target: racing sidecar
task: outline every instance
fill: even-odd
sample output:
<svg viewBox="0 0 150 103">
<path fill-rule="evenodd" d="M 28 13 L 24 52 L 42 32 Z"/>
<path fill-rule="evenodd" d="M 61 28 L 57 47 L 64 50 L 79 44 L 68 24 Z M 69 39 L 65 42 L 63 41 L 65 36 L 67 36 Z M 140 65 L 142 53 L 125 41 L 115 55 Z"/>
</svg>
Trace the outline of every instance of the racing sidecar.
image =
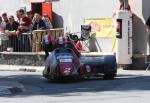
<svg viewBox="0 0 150 103">
<path fill-rule="evenodd" d="M 55 49 L 49 54 L 49 55 L 46 60 L 45 67 L 45 68 L 43 71 L 43 75 L 44 77 L 49 79 L 53 81 L 68 80 L 76 80 L 83 79 L 86 77 L 96 76 L 101 76 L 105 79 L 113 79 L 116 75 L 117 72 L 116 59 L 114 55 L 110 55 L 92 56 L 81 55 L 80 57 L 76 55 L 76 54 L 72 49 L 64 47 L 60 47 Z"/>
</svg>

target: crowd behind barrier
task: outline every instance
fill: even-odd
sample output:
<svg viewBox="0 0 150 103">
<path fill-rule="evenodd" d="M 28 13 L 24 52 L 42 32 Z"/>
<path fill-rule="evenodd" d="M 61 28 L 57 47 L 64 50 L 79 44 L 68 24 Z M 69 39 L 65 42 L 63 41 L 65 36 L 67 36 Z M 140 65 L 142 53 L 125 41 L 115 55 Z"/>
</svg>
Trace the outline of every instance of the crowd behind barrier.
<svg viewBox="0 0 150 103">
<path fill-rule="evenodd" d="M 18 40 L 15 39 L 17 38 L 13 38 L 13 42 L 14 44 L 12 45 L 16 45 L 13 48 L 11 47 L 12 43 L 9 39 L 9 37 L 8 37 L 3 33 L 0 34 L 0 52 L 6 51 L 23 52 L 39 52 L 43 51 L 42 44 L 44 35 L 51 35 L 55 38 L 61 36 L 63 36 L 64 32 L 64 29 L 62 28 L 58 28 L 54 29 L 40 30 L 35 30 L 31 33 L 27 32 L 29 33 L 22 33 L 18 38 Z"/>
<path fill-rule="evenodd" d="M 45 34 L 52 35 L 55 39 L 58 35 L 59 36 L 63 35 L 63 29 L 59 28 L 57 29 L 53 29 L 53 26 L 49 17 L 48 14 L 44 14 L 42 15 L 38 13 L 34 12 L 34 13 L 31 11 L 27 12 L 23 9 L 20 9 L 16 11 L 16 18 L 13 15 L 9 15 L 5 12 L 2 13 L 0 17 L 0 52 L 6 51 L 21 52 L 39 52 L 43 50 L 42 45 L 43 38 Z M 14 19 L 16 19 L 17 17 L 17 20 Z"/>
</svg>

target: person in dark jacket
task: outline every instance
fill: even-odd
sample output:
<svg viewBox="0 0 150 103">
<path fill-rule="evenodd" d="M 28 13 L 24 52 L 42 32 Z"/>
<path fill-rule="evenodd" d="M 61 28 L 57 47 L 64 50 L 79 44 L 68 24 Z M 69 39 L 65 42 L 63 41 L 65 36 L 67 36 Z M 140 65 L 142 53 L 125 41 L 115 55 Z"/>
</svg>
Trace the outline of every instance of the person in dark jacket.
<svg viewBox="0 0 150 103">
<path fill-rule="evenodd" d="M 32 30 L 42 30 L 46 29 L 46 25 L 44 21 L 42 19 L 41 15 L 37 13 L 35 13 L 32 21 Z"/>
<path fill-rule="evenodd" d="M 16 32 L 19 26 L 19 23 L 15 21 L 14 16 L 13 17 L 12 15 L 8 17 L 8 24 L 7 22 L 6 27 L 5 34 L 9 36 L 9 42 L 10 40 L 9 45 L 11 47 L 12 47 L 14 52 L 19 52 L 18 43 L 18 38 Z"/>
</svg>

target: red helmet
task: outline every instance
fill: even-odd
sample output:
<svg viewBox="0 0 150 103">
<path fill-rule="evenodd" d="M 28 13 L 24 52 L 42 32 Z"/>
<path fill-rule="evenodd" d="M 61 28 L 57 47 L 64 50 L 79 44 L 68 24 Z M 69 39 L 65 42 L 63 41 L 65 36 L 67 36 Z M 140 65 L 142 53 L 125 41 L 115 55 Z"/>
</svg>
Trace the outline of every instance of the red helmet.
<svg viewBox="0 0 150 103">
<path fill-rule="evenodd" d="M 65 37 L 58 37 L 56 43 L 57 41 L 57 45 L 64 45 L 67 41 Z"/>
<path fill-rule="evenodd" d="M 46 45 L 51 44 L 53 43 L 53 36 L 51 35 L 45 35 L 44 38 L 44 44 L 48 44 Z"/>
</svg>

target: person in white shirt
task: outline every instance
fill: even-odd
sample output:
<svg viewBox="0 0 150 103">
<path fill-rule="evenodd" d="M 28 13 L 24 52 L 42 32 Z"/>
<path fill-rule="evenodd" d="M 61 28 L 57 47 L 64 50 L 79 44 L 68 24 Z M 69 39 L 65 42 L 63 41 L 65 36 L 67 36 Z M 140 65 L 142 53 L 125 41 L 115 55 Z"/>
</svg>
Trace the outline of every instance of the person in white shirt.
<svg viewBox="0 0 150 103">
<path fill-rule="evenodd" d="M 2 21 L 2 17 L 0 17 L 0 31 L 3 32 L 4 32 L 4 31 L 6 28 L 6 23 Z"/>
</svg>

